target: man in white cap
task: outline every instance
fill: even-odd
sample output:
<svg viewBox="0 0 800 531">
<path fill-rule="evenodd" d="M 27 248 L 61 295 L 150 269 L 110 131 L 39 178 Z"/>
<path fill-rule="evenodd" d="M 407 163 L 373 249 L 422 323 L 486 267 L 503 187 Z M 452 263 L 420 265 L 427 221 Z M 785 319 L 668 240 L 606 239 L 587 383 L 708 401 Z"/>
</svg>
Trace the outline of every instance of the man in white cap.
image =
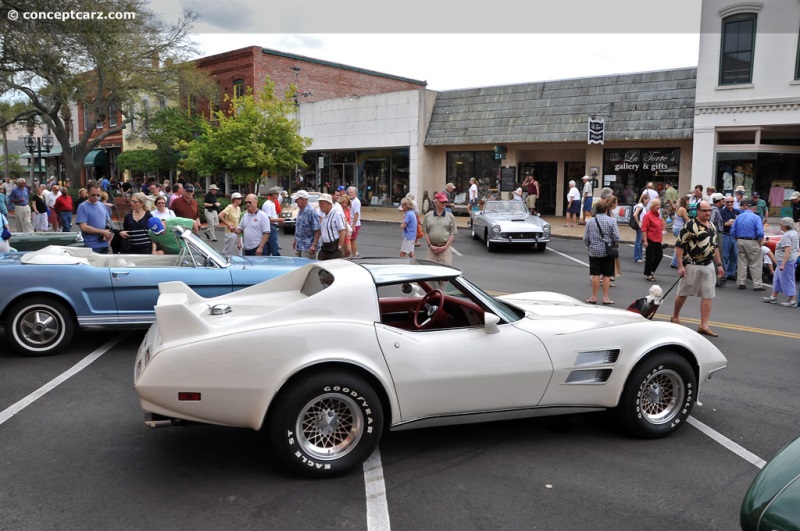
<svg viewBox="0 0 800 531">
<path fill-rule="evenodd" d="M 582 192 L 583 211 L 584 219 L 583 224 L 584 224 L 591 218 L 593 190 L 592 184 L 589 176 L 585 174 L 582 178 L 583 185 Z"/>
<path fill-rule="evenodd" d="M 209 187 L 203 201 L 205 218 L 207 223 L 206 237 L 216 242 L 217 241 L 216 232 L 216 228 L 220 225 L 218 210 L 220 204 L 217 197 L 218 188 L 216 184 L 209 185 Z"/>
<path fill-rule="evenodd" d="M 236 192 L 231 195 L 231 203 L 223 209 L 219 216 L 219 220 L 226 227 L 223 250 L 223 254 L 227 259 L 234 255 L 238 255 L 239 241 L 239 236 L 235 230 L 238 227 L 241 216 L 241 209 L 242 195 Z"/>
<path fill-rule="evenodd" d="M 309 195 L 306 190 L 299 190 L 291 196 L 295 201 L 298 207 L 298 212 L 295 224 L 295 235 L 293 243 L 293 248 L 297 257 L 312 258 L 316 258 L 319 237 L 321 236 L 319 217 L 314 208 L 308 204 Z"/>
<path fill-rule="evenodd" d="M 343 256 L 342 250 L 344 246 L 346 237 L 346 224 L 344 216 L 341 211 L 333 209 L 333 200 L 330 194 L 321 194 L 319 200 L 319 208 L 323 215 L 320 224 L 320 236 L 317 241 L 321 242 L 321 246 L 318 253 L 318 260 L 325 260 L 339 258 Z"/>
<path fill-rule="evenodd" d="M 428 248 L 427 259 L 446 265 L 452 265 L 452 243 L 457 233 L 456 223 L 452 213 L 447 212 L 445 208 L 448 202 L 448 196 L 442 192 L 434 194 L 434 203 L 435 209 L 427 213 L 423 220 L 422 227 Z"/>
</svg>

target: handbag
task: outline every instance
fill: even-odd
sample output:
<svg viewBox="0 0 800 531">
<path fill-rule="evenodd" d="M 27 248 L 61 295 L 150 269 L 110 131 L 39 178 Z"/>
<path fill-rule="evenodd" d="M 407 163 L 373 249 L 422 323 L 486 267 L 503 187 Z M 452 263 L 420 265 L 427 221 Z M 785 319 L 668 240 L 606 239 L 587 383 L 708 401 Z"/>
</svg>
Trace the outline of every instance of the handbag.
<svg viewBox="0 0 800 531">
<path fill-rule="evenodd" d="M 416 232 L 416 239 L 419 239 L 423 237 L 424 235 L 421 223 L 418 222 Z"/>
<path fill-rule="evenodd" d="M 629 227 L 635 230 L 639 230 L 639 225 L 637 217 L 635 213 L 635 206 L 633 210 L 632 210 L 628 220 Z"/>
<path fill-rule="evenodd" d="M 7 226 L 4 226 L 2 230 L 2 239 L 7 241 L 8 240 L 12 237 L 12 233 L 10 231 Z"/>
<path fill-rule="evenodd" d="M 595 218 L 595 222 L 605 247 L 606 256 L 612 258 L 618 258 L 619 254 L 617 242 L 612 242 L 610 243 L 605 241 L 605 237 L 600 224 L 598 218 Z"/>
</svg>

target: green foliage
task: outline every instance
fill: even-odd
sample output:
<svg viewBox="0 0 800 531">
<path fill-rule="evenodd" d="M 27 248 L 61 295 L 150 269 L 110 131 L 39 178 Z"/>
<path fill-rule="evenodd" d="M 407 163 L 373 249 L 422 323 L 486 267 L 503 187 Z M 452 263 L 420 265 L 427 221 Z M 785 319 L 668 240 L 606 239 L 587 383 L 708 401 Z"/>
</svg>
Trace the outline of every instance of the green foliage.
<svg viewBox="0 0 800 531">
<path fill-rule="evenodd" d="M 119 168 L 136 172 L 141 172 L 145 174 L 151 174 L 157 171 L 159 168 L 155 150 L 143 149 L 135 149 L 122 152 L 116 159 L 116 163 Z"/>
<path fill-rule="evenodd" d="M 287 95 L 280 99 L 274 95 L 274 82 L 267 78 L 264 89 L 257 99 L 249 88 L 244 96 L 237 98 L 224 98 L 227 110 L 215 112 L 215 118 L 219 125 L 205 124 L 201 135 L 187 145 L 185 160 L 181 163 L 184 168 L 203 174 L 228 172 L 236 184 L 249 184 L 259 179 L 263 170 L 272 173 L 290 171 L 299 166 L 304 166 L 302 156 L 312 140 L 299 135 L 299 123 L 294 117 L 294 101 Z"/>
<path fill-rule="evenodd" d="M 176 100 L 180 91 L 202 95 L 199 90 L 208 91 L 212 84 L 187 61 L 194 51 L 188 32 L 196 16 L 187 10 L 174 25 L 168 25 L 151 9 L 147 0 L 60 0 L 56 7 L 59 12 L 133 12 L 136 17 L 123 20 L 65 20 L 29 19 L 21 15 L 17 20 L 4 19 L 0 42 L 0 91 L 7 97 L 24 99 L 28 111 L 49 125 L 60 146 L 70 146 L 70 126 L 85 117 L 71 115 L 71 105 L 77 103 L 87 109 L 90 123 L 73 148 L 63 149 L 66 177 L 78 183 L 84 157 L 110 135 L 118 133 L 136 116 L 131 103 L 140 101 L 146 95 L 156 95 Z M 53 0 L 27 0 L 14 8 L 20 11 L 53 12 Z M 115 126 L 97 130 L 90 125 L 103 120 L 116 109 L 126 116 Z"/>
<path fill-rule="evenodd" d="M 187 145 L 204 131 L 204 120 L 199 114 L 190 114 L 184 109 L 176 107 L 169 107 L 156 112 L 150 119 L 149 128 L 141 130 L 136 136 L 155 145 L 152 156 L 158 169 L 165 170 L 177 170 L 180 162 L 183 158 L 183 151 Z"/>
<path fill-rule="evenodd" d="M 8 176 L 5 173 L 5 165 L 0 163 L 0 178 L 6 179 L 5 178 L 9 176 L 15 178 L 22 177 L 26 177 L 29 171 L 27 167 L 22 166 L 17 160 L 9 160 L 9 169 Z"/>
</svg>

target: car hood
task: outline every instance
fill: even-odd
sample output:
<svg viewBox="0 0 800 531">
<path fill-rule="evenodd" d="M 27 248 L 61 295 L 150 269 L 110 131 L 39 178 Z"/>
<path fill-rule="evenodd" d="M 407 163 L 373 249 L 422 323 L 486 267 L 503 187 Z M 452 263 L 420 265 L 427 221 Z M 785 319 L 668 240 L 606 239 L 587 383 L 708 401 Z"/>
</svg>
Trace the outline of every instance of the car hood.
<svg viewBox="0 0 800 531">
<path fill-rule="evenodd" d="M 599 328 L 643 322 L 648 321 L 640 314 L 622 309 L 596 305 L 589 305 L 569 296 L 553 292 L 527 292 L 523 293 L 505 295 L 498 298 L 515 306 L 525 311 L 527 318 L 537 320 L 553 319 L 553 333 L 574 333 Z"/>
<path fill-rule="evenodd" d="M 800 436 L 782 449 L 760 472 L 751 485 L 743 500 L 740 516 L 740 527 L 746 531 L 764 529 L 778 529 L 793 530 L 800 529 Z"/>
</svg>

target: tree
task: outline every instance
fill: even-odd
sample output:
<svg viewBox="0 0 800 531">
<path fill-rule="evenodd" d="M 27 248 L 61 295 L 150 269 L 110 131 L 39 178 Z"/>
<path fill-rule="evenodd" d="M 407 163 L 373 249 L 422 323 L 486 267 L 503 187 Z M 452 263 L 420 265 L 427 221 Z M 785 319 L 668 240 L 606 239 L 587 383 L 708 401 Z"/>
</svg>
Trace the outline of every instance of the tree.
<svg viewBox="0 0 800 531">
<path fill-rule="evenodd" d="M 146 149 L 134 149 L 122 152 L 117 158 L 117 165 L 122 169 L 126 169 L 132 172 L 141 172 L 147 174 L 151 174 L 160 169 L 155 154 L 156 150 Z"/>
<path fill-rule="evenodd" d="M 9 177 L 23 167 L 18 162 L 10 160 L 7 137 L 8 128 L 22 119 L 26 119 L 30 116 L 26 112 L 26 106 L 21 102 L 12 102 L 0 101 L 0 133 L 2 136 L 2 142 L 4 158 L 3 163 L 3 177 Z M 18 175 L 20 175 L 25 172 L 19 172 Z M 31 117 L 33 113 L 29 113 Z"/>
<path fill-rule="evenodd" d="M 135 19 L 116 20 L 54 19 L 25 18 L 23 12 L 53 12 L 54 6 L 51 0 L 28 0 L 22 5 L 15 5 L 13 0 L 0 0 L 1 12 L 16 10 L 20 16 L 15 20 L 5 20 L 0 39 L 0 85 L 24 97 L 28 113 L 33 113 L 50 126 L 51 131 L 63 148 L 63 155 L 67 178 L 74 183 L 78 182 L 85 155 L 97 147 L 104 138 L 122 131 L 134 117 L 132 102 L 137 101 L 145 94 L 154 94 L 173 99 L 182 91 L 186 94 L 207 92 L 211 86 L 186 58 L 194 51 L 187 32 L 196 16 L 187 10 L 176 24 L 168 25 L 147 8 L 147 0 L 62 0 L 57 7 L 58 12 L 95 13 L 135 13 Z M 103 121 L 109 112 L 121 111 L 126 117 L 114 127 L 106 128 L 94 138 L 90 137 L 95 128 L 87 127 L 75 146 L 70 150 L 71 105 L 76 103 L 84 105 L 92 122 Z"/>
<path fill-rule="evenodd" d="M 298 166 L 306 166 L 301 157 L 312 140 L 299 134 L 299 123 L 294 117 L 294 103 L 291 97 L 295 90 L 293 85 L 283 98 L 276 98 L 274 83 L 268 78 L 257 100 L 250 88 L 243 97 L 225 98 L 225 110 L 217 111 L 214 115 L 219 124 L 205 123 L 203 134 L 186 146 L 186 157 L 182 164 L 186 169 L 208 174 L 226 171 L 231 174 L 233 181 L 238 184 L 249 184 L 259 179 L 263 171 L 274 173 L 293 170 Z"/>
<path fill-rule="evenodd" d="M 171 175 L 173 171 L 178 169 L 179 164 L 183 157 L 181 148 L 186 146 L 204 131 L 204 119 L 197 113 L 188 113 L 185 109 L 170 107 L 159 111 L 150 118 L 149 127 L 140 129 L 135 136 L 156 146 L 151 154 L 154 159 L 157 169 L 169 170 Z"/>
</svg>

